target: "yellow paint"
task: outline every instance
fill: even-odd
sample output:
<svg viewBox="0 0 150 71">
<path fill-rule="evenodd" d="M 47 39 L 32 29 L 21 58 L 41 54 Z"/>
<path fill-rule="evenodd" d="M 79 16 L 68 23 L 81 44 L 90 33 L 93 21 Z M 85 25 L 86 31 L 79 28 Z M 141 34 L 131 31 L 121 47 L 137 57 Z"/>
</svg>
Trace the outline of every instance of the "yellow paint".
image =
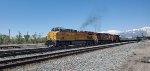
<svg viewBox="0 0 150 71">
<path fill-rule="evenodd" d="M 54 40 L 52 41 L 61 40 L 93 40 L 97 41 L 97 37 L 96 34 L 89 35 L 88 33 L 82 32 L 49 32 L 47 36 L 47 40 Z"/>
</svg>

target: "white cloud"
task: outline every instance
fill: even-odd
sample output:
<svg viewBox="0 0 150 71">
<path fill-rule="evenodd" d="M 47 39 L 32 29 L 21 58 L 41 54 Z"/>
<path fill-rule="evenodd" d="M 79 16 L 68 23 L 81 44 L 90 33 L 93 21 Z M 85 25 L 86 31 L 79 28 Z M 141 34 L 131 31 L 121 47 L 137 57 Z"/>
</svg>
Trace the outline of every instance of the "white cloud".
<svg viewBox="0 0 150 71">
<path fill-rule="evenodd" d="M 100 33 L 107 33 L 114 34 L 118 34 L 122 32 L 118 30 L 106 30 L 108 31 L 103 31 Z"/>
</svg>

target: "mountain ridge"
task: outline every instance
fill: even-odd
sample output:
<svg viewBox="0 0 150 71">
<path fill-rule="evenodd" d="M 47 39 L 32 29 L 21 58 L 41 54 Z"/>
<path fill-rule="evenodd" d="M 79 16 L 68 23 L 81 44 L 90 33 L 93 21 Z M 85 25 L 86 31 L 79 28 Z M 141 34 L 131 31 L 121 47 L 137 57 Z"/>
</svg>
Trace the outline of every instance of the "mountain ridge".
<svg viewBox="0 0 150 71">
<path fill-rule="evenodd" d="M 130 38 L 141 37 L 146 36 L 150 36 L 150 27 L 141 27 L 143 28 L 136 29 L 128 30 L 119 34 L 121 37 Z"/>
</svg>

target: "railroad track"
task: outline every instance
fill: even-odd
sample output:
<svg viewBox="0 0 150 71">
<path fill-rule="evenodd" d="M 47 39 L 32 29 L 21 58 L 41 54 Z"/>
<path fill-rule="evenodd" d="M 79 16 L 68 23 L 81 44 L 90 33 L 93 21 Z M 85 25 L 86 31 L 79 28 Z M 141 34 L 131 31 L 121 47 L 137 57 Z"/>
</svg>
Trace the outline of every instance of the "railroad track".
<svg viewBox="0 0 150 71">
<path fill-rule="evenodd" d="M 73 49 L 79 47 L 77 46 L 69 46 L 65 48 L 62 47 L 61 49 L 57 47 L 53 48 L 48 48 L 46 47 L 42 48 L 44 47 L 40 48 L 33 48 L 21 49 L 23 48 L 17 49 L 3 50 L 0 50 L 0 57 L 7 57 L 11 56 L 24 55 L 34 54 L 46 52 L 59 50 L 68 49 Z"/>
<path fill-rule="evenodd" d="M 46 60 L 51 59 L 57 58 L 69 55 L 80 53 L 91 51 L 101 49 L 112 47 L 121 45 L 130 43 L 134 43 L 132 42 L 123 42 L 121 43 L 108 44 L 104 45 L 94 46 L 83 48 L 70 49 L 68 50 L 55 52 L 47 53 L 40 54 L 38 55 L 28 56 L 20 58 L 14 58 L 6 60 L 0 61 L 0 69 L 5 69 L 14 67 L 27 64 L 33 63 Z"/>
</svg>

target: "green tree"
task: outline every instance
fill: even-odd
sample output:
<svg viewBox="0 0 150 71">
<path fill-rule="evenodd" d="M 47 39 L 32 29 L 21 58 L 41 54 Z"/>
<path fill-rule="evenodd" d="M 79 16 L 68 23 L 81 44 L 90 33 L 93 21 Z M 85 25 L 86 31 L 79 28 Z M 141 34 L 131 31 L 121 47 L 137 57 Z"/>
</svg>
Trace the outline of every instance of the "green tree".
<svg viewBox="0 0 150 71">
<path fill-rule="evenodd" d="M 15 37 L 13 37 L 10 39 L 10 43 L 13 44 L 17 44 L 17 41 Z"/>
<path fill-rule="evenodd" d="M 3 36 L 4 35 L 0 34 L 0 44 L 3 44 Z"/>
<path fill-rule="evenodd" d="M 42 43 L 45 43 L 46 41 L 46 37 L 42 37 Z"/>
<path fill-rule="evenodd" d="M 16 35 L 17 43 L 17 44 L 21 44 L 24 43 L 24 39 L 21 34 L 22 33 L 18 32 L 20 34 Z"/>
<path fill-rule="evenodd" d="M 8 44 L 9 42 L 9 36 L 4 34 L 5 35 L 1 34 L 0 35 L 0 44 Z"/>
<path fill-rule="evenodd" d="M 25 41 L 27 43 L 29 43 L 30 34 L 29 36 L 27 31 L 27 35 L 24 35 Z"/>
<path fill-rule="evenodd" d="M 31 36 L 33 37 L 32 41 L 33 43 L 37 43 L 37 35 L 35 31 L 35 34 Z"/>
</svg>

